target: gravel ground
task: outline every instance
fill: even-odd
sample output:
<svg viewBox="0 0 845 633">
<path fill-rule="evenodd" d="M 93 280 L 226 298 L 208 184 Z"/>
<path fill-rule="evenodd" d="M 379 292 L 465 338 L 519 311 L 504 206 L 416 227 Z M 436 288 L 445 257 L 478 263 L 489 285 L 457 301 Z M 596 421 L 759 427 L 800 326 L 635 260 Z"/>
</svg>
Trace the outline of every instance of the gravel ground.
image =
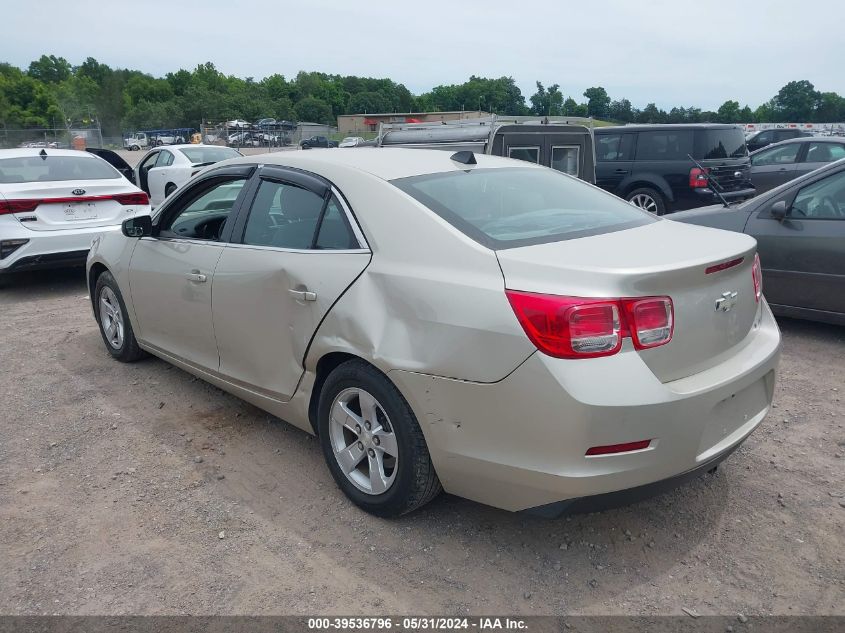
<svg viewBox="0 0 845 633">
<path fill-rule="evenodd" d="M 154 358 L 126 366 L 110 359 L 97 332 L 80 270 L 22 275 L 0 289 L 0 422 L 0 614 L 486 614 L 682 614 L 684 607 L 699 614 L 845 614 L 845 565 L 843 559 L 845 504 L 845 329 L 783 319 L 784 353 L 773 413 L 743 447 L 712 474 L 656 499 L 618 510 L 551 521 L 510 514 L 444 494 L 421 511 L 397 520 L 380 520 L 355 509 L 334 486 L 314 438 Z"/>
</svg>

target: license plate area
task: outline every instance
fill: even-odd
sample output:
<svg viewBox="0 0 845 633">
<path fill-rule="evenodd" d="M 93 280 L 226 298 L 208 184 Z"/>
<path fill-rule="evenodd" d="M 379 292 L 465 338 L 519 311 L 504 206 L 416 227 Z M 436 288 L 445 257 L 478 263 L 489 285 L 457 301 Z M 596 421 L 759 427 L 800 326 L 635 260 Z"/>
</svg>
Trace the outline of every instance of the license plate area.
<svg viewBox="0 0 845 633">
<path fill-rule="evenodd" d="M 771 398 L 768 376 L 764 376 L 740 391 L 722 400 L 713 407 L 709 421 L 703 431 L 700 442 L 698 459 L 702 459 L 712 453 L 718 452 L 734 442 L 737 431 L 754 421 L 769 405 Z"/>
<path fill-rule="evenodd" d="M 72 202 L 62 204 L 64 220 L 70 222 L 91 220 L 99 218 L 96 204 L 92 202 Z"/>
</svg>

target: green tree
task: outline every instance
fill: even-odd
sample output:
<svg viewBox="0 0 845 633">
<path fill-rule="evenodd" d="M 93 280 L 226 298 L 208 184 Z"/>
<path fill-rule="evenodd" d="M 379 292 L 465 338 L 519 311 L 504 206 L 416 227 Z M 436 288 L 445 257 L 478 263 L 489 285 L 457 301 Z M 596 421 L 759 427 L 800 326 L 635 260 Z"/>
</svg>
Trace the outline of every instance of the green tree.
<svg viewBox="0 0 845 633">
<path fill-rule="evenodd" d="M 34 79 L 47 83 L 57 83 L 67 80 L 71 75 L 72 68 L 70 64 L 65 58 L 52 55 L 42 55 L 39 59 L 30 63 L 27 74 Z"/>
<path fill-rule="evenodd" d="M 806 80 L 792 81 L 782 87 L 773 100 L 774 112 L 779 121 L 790 122 L 808 121 L 812 120 L 820 100 L 820 95 L 815 89 L 812 83 Z"/>
<path fill-rule="evenodd" d="M 331 106 L 324 101 L 318 98 L 309 96 L 296 103 L 294 108 L 299 121 L 322 123 L 332 123 L 332 111 Z"/>
<path fill-rule="evenodd" d="M 728 100 L 719 107 L 716 114 L 718 122 L 725 123 L 738 123 L 742 121 L 740 106 L 738 101 Z"/>
<path fill-rule="evenodd" d="M 597 118 L 606 118 L 609 112 L 611 101 L 606 91 L 603 87 L 590 87 L 582 95 L 588 99 L 587 108 L 588 115 Z"/>
<path fill-rule="evenodd" d="M 634 121 L 635 117 L 631 102 L 627 99 L 622 99 L 617 101 L 613 101 L 610 105 L 609 110 L 609 118 L 614 121 L 624 123 L 628 123 Z"/>
<path fill-rule="evenodd" d="M 563 109 L 564 100 L 558 84 L 553 84 L 546 89 L 541 82 L 536 81 L 537 92 L 530 97 L 531 107 L 531 113 L 542 116 L 558 116 L 564 114 Z"/>
</svg>

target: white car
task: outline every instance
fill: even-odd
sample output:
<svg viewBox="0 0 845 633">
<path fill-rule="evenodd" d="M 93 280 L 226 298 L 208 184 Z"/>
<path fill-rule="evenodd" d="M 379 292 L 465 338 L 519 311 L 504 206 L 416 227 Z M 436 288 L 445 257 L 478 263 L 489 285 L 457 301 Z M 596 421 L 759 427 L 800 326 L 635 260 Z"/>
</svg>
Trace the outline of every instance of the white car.
<svg viewBox="0 0 845 633">
<path fill-rule="evenodd" d="M 134 172 L 134 183 L 149 195 L 151 205 L 154 209 L 163 202 L 165 198 L 205 167 L 220 161 L 241 156 L 239 152 L 231 148 L 218 146 L 198 144 L 185 144 L 153 149 L 142 158 Z"/>
<path fill-rule="evenodd" d="M 251 123 L 244 120 L 236 119 L 235 120 L 225 121 L 225 126 L 229 128 L 247 128 L 252 127 Z"/>
<path fill-rule="evenodd" d="M 103 233 L 118 230 L 125 219 L 150 213 L 148 196 L 132 184 L 116 169 L 107 162 L 91 153 L 81 151 L 20 148 L 0 151 L 0 276 L 8 272 L 84 263 L 92 241 Z"/>
<path fill-rule="evenodd" d="M 339 144 L 339 148 L 350 147 L 355 147 L 363 143 L 364 143 L 365 139 L 361 137 L 345 137 Z"/>
</svg>

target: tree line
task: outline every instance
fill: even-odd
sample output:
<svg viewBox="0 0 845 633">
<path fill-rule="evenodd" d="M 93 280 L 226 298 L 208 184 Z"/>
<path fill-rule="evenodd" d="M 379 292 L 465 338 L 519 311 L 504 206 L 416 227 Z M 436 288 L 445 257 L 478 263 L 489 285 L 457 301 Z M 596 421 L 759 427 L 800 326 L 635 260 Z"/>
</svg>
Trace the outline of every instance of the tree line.
<svg viewBox="0 0 845 633">
<path fill-rule="evenodd" d="M 726 101 L 714 112 L 690 106 L 662 110 L 652 103 L 638 109 L 626 98 L 613 100 L 603 87 L 590 87 L 579 97 L 563 94 L 559 84 L 548 85 L 536 81 L 536 91 L 526 99 L 512 77 L 488 78 L 472 76 L 462 84 L 435 86 L 431 91 L 415 96 L 403 85 L 392 80 L 301 71 L 290 80 L 277 73 L 260 80 L 225 75 L 210 62 L 157 77 L 136 70 L 113 68 L 90 57 L 77 66 L 56 55 L 43 55 L 24 69 L 0 62 L 0 122 L 7 128 L 62 128 L 99 122 L 105 135 L 118 135 L 125 130 L 196 126 L 201 121 L 219 121 L 238 118 L 254 121 L 263 117 L 334 124 L 338 115 L 355 113 L 412 112 L 462 110 L 480 110 L 508 115 L 589 116 L 618 123 L 747 122 L 845 122 L 845 99 L 834 92 L 818 92 L 808 80 L 788 82 L 772 99 L 754 109 L 735 100 Z"/>
</svg>

